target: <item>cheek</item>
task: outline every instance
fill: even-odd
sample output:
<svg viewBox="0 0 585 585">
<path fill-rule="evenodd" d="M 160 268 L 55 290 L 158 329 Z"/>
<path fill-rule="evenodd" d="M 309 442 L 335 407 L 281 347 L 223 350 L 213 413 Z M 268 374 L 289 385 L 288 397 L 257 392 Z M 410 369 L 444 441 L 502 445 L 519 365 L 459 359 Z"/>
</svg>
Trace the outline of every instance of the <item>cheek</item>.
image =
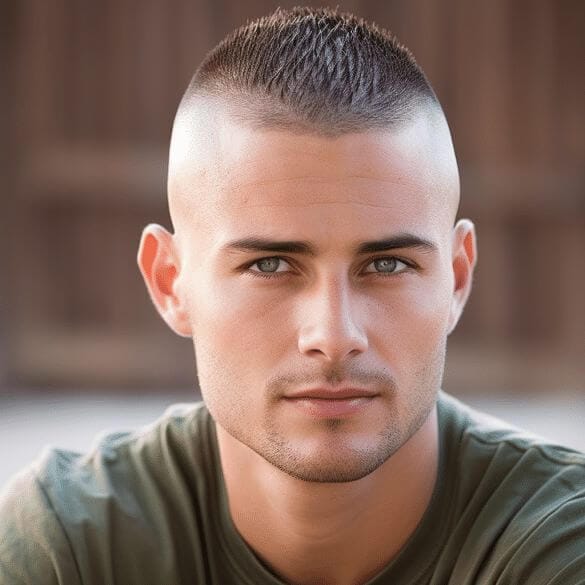
<svg viewBox="0 0 585 585">
<path fill-rule="evenodd" d="M 227 287 L 220 290 L 216 286 L 214 292 L 193 299 L 192 307 L 198 312 L 193 329 L 198 377 L 203 398 L 215 419 L 223 422 L 227 429 L 231 426 L 228 421 L 251 415 L 249 405 L 261 395 L 258 391 L 277 364 L 281 362 L 290 340 L 285 334 L 286 326 L 281 314 L 282 302 L 270 302 L 265 295 L 251 294 L 235 287 Z"/>
<path fill-rule="evenodd" d="M 438 349 L 444 345 L 447 336 L 450 302 L 448 282 L 422 282 L 417 286 L 413 286 L 400 292 L 400 294 L 381 302 L 374 318 L 370 315 L 370 321 L 376 332 L 376 339 L 386 351 L 395 367 L 407 375 L 422 366 L 424 362 L 434 360 Z"/>
<path fill-rule="evenodd" d="M 288 316 L 290 312 L 284 305 L 284 295 L 269 295 L 262 291 L 255 290 L 250 286 L 208 286 L 205 294 L 197 295 L 193 304 L 193 312 L 195 316 L 193 329 L 195 338 L 225 358 L 227 367 L 238 367 L 252 363 L 259 367 L 263 358 L 270 362 L 270 356 L 285 342 Z"/>
</svg>

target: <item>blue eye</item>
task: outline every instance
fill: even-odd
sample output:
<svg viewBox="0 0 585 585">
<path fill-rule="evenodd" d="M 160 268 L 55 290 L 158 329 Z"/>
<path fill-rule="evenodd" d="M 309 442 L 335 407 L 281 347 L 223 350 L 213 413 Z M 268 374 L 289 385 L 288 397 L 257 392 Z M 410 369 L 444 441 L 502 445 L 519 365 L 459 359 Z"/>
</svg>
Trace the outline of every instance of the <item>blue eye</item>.
<svg viewBox="0 0 585 585">
<path fill-rule="evenodd" d="M 289 265 L 286 261 L 281 258 L 277 257 L 267 257 L 256 261 L 247 268 L 256 275 L 264 277 L 269 277 L 273 274 L 276 273 L 289 272 L 286 270 L 279 270 L 279 268 L 282 264 Z M 258 266 L 258 270 L 251 268 L 255 266 Z"/>
<path fill-rule="evenodd" d="M 288 261 L 278 256 L 261 258 L 246 266 L 246 272 L 254 276 L 268 279 L 289 276 L 293 271 L 291 265 Z M 390 256 L 374 258 L 367 266 L 364 272 L 367 274 L 373 274 L 377 276 L 391 276 L 400 274 L 412 268 L 413 265 L 403 260 Z M 374 270 L 368 269 L 373 266 Z"/>
<path fill-rule="evenodd" d="M 368 266 L 375 266 L 375 271 L 365 270 L 369 273 L 388 274 L 395 274 L 400 273 L 409 268 L 409 265 L 405 262 L 395 257 L 381 257 L 372 261 Z"/>
<path fill-rule="evenodd" d="M 281 259 L 275 258 L 267 258 L 261 260 L 256 263 L 261 272 L 276 272 Z"/>
</svg>

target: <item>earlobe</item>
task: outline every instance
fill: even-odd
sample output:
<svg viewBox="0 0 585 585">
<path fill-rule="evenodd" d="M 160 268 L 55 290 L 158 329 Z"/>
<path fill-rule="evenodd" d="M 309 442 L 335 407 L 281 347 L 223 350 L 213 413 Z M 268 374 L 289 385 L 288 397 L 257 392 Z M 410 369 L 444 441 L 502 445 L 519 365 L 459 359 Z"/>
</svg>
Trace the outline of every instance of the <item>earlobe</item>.
<svg viewBox="0 0 585 585">
<path fill-rule="evenodd" d="M 458 221 L 453 230 L 452 263 L 454 282 L 449 322 L 448 333 L 451 333 L 457 324 L 470 294 L 473 274 L 477 258 L 477 252 L 475 232 L 475 228 L 472 222 L 466 218 Z"/>
<path fill-rule="evenodd" d="M 158 312 L 173 331 L 181 336 L 191 337 L 191 330 L 188 315 L 183 306 L 182 300 L 176 292 L 176 282 L 179 272 L 173 246 L 172 235 L 161 226 L 156 224 L 149 224 L 143 230 L 137 257 L 138 266 L 143 277 L 150 297 Z"/>
</svg>

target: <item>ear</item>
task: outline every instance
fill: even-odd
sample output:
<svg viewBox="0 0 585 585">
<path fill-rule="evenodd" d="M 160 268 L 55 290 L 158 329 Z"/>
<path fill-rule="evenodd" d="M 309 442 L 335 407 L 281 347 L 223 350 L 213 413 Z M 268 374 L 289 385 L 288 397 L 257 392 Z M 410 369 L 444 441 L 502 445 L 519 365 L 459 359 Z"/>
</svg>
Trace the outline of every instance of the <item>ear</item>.
<svg viewBox="0 0 585 585">
<path fill-rule="evenodd" d="M 137 257 L 137 262 L 152 301 L 161 316 L 173 331 L 182 337 L 191 337 L 191 328 L 187 312 L 184 307 L 181 299 L 176 292 L 177 277 L 181 268 L 177 265 L 173 236 L 158 224 L 149 224 L 143 230 Z"/>
<path fill-rule="evenodd" d="M 451 308 L 449 318 L 448 334 L 452 332 L 457 324 L 461 315 L 470 293 L 474 268 L 476 263 L 477 255 L 475 228 L 472 222 L 466 219 L 462 219 L 458 221 L 453 229 L 452 254 L 452 266 L 454 278 L 454 287 L 452 295 Z"/>
</svg>

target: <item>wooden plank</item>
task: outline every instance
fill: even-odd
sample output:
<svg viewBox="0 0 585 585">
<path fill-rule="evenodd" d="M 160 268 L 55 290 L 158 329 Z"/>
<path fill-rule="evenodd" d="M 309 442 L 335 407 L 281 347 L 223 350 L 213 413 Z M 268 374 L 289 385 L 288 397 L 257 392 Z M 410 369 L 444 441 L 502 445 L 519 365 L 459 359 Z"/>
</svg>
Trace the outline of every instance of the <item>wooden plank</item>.
<svg viewBox="0 0 585 585">
<path fill-rule="evenodd" d="M 137 8 L 135 0 L 108 0 L 101 3 L 107 25 L 104 36 L 103 51 L 103 59 L 105 64 L 104 79 L 104 86 L 101 93 L 101 98 L 103 102 L 103 110 L 106 114 L 103 124 L 103 133 L 107 137 L 107 141 L 116 145 L 131 143 L 135 115 L 134 108 L 137 98 L 134 88 L 136 84 L 136 73 L 135 60 L 138 52 L 136 47 L 137 23 L 140 12 Z"/>
<path fill-rule="evenodd" d="M 529 347 L 521 347 L 502 343 L 497 346 L 489 346 L 468 343 L 464 345 L 451 345 L 449 349 L 443 387 L 448 391 L 466 394 L 483 393 L 489 392 L 491 394 L 518 392 L 534 394 L 566 391 L 585 393 L 585 363 L 576 361 L 559 350 L 542 344 Z"/>
<path fill-rule="evenodd" d="M 60 18 L 63 12 L 63 0 L 55 0 L 53 4 L 39 0 L 24 0 L 19 4 L 21 9 L 19 14 L 20 36 L 17 47 L 15 69 L 17 73 L 16 84 L 11 90 L 15 96 L 16 110 L 20 122 L 17 135 L 19 142 L 33 148 L 45 142 L 55 134 L 55 117 L 52 112 L 54 89 L 54 80 L 60 72 L 54 70 L 51 60 L 58 51 L 54 35 L 59 29 Z"/>
<path fill-rule="evenodd" d="M 207 53 L 219 39 L 216 31 L 218 24 L 214 19 L 214 3 L 207 0 L 180 0 L 177 4 L 170 32 L 173 40 L 173 62 L 172 67 L 174 84 L 173 89 L 173 99 L 175 104 L 172 111 L 173 115 L 183 94 L 196 70 Z"/>
<path fill-rule="evenodd" d="M 519 215 L 531 216 L 536 219 L 544 217 L 561 219 L 578 214 L 583 216 L 585 212 L 585 177 L 580 170 L 568 168 L 557 170 L 548 167 L 500 165 L 500 166 L 484 164 L 480 166 L 461 165 L 462 185 L 462 196 L 467 207 L 487 221 L 499 221 Z"/>
<path fill-rule="evenodd" d="M 133 203 L 149 206 L 166 202 L 166 166 L 167 150 L 162 147 L 152 147 L 141 144 L 134 146 L 101 146 L 90 144 L 58 147 L 40 151 L 30 155 L 21 177 L 21 187 L 24 198 L 22 202 L 31 202 L 41 199 L 59 200 L 84 197 L 86 201 L 106 201 L 113 211 L 118 204 L 126 205 Z"/>
<path fill-rule="evenodd" d="M 153 386 L 168 387 L 188 386 L 197 387 L 197 382 L 193 346 L 189 339 L 180 338 L 169 331 L 156 334 L 143 329 L 113 335 L 107 332 L 75 331 L 35 328 L 15 337 L 8 376 L 9 380 L 18 385 L 42 385 L 75 386 L 82 388 L 107 386 L 148 388 Z"/>
<path fill-rule="evenodd" d="M 555 3 L 557 30 L 556 36 L 557 40 L 555 67 L 555 93 L 554 100 L 557 113 L 558 125 L 554 133 L 555 141 L 558 145 L 556 158 L 559 168 L 568 167 L 582 171 L 585 166 L 585 109 L 582 104 L 585 93 L 585 76 L 582 72 L 585 55 L 585 3 L 581 0 L 559 0 Z"/>
<path fill-rule="evenodd" d="M 510 261 L 510 254 L 511 236 L 502 224 L 484 224 L 483 229 L 478 226 L 478 263 L 475 276 L 473 293 L 477 316 L 478 328 L 474 333 L 475 337 L 488 344 L 492 343 L 503 342 L 512 338 L 514 320 L 512 312 L 512 301 L 514 293 L 512 288 L 513 282 L 512 274 L 515 268 Z"/>
<path fill-rule="evenodd" d="M 555 260 L 559 265 L 560 269 L 559 281 L 554 283 L 562 293 L 562 298 L 558 306 L 550 307 L 560 321 L 561 333 L 560 337 L 562 346 L 566 355 L 573 356 L 576 362 L 583 363 L 585 354 L 585 218 L 577 216 L 573 222 L 566 225 L 558 233 L 558 247 L 561 252 Z"/>
</svg>

